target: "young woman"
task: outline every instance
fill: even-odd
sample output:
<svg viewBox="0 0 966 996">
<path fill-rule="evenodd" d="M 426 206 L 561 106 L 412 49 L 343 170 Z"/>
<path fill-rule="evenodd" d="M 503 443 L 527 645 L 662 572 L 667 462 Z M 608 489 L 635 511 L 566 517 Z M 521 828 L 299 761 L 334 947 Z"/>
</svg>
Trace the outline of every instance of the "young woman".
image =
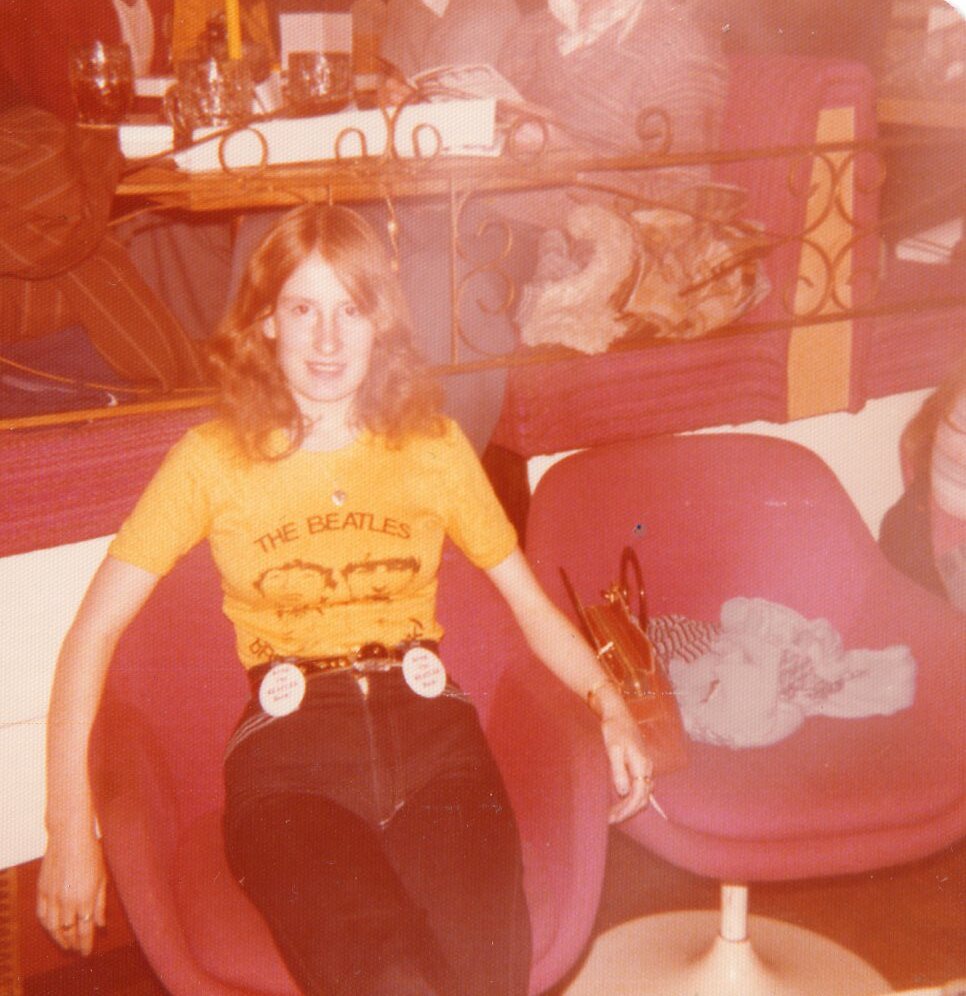
<svg viewBox="0 0 966 996">
<path fill-rule="evenodd" d="M 437 653 L 436 574 L 446 535 L 491 577 L 512 608 L 530 644 L 559 676 L 597 709 L 619 799 L 611 818 L 621 820 L 646 804 L 651 767 L 635 724 L 582 638 L 539 588 L 475 456 L 458 427 L 437 413 L 436 394 L 412 351 L 401 292 L 375 234 L 357 214 L 344 208 L 303 206 L 286 216 L 256 249 L 212 351 L 222 389 L 223 417 L 190 431 L 172 450 L 112 544 L 79 610 L 59 658 L 50 708 L 48 756 L 48 845 L 39 880 L 38 916 L 62 946 L 90 952 L 95 925 L 103 924 L 105 874 L 86 769 L 87 740 L 117 637 L 177 559 L 200 540 L 209 538 L 253 695 L 226 749 L 226 849 L 238 880 L 264 916 L 294 977 L 306 993 L 526 993 L 529 965 L 529 935 L 516 826 L 472 706 L 446 675 Z"/>
</svg>

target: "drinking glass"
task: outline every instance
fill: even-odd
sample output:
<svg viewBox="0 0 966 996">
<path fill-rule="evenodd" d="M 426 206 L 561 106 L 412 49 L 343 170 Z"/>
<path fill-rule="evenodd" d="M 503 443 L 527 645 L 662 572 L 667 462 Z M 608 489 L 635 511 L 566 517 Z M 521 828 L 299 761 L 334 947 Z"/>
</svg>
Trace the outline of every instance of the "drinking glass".
<svg viewBox="0 0 966 996">
<path fill-rule="evenodd" d="M 131 108 L 134 96 L 134 77 L 131 53 L 127 44 L 109 44 L 99 41 L 72 47 L 69 57 L 69 76 L 72 93 L 80 122 L 95 124 L 119 124 Z"/>
<path fill-rule="evenodd" d="M 225 127 L 244 123 L 251 117 L 254 92 L 254 82 L 250 65 L 243 60 L 208 59 L 182 61 L 175 67 L 177 82 L 168 92 L 165 98 L 165 114 L 178 132 L 188 135 L 197 127 Z"/>
<path fill-rule="evenodd" d="M 352 96 L 352 68 L 351 57 L 348 52 L 331 52 L 300 51 L 290 53 L 288 61 L 287 82 L 287 101 L 298 113 L 322 113 L 336 111 L 348 104 Z"/>
</svg>

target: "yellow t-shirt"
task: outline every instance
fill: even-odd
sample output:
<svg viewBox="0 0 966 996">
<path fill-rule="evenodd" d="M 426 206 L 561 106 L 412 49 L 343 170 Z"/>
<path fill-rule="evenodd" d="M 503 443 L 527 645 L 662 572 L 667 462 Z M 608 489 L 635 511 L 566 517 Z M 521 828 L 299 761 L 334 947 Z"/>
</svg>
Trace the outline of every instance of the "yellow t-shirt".
<svg viewBox="0 0 966 996">
<path fill-rule="evenodd" d="M 415 437 L 394 450 L 382 438 L 365 432 L 346 448 L 332 452 L 298 451 L 278 462 L 246 460 L 226 423 L 214 420 L 192 429 L 174 445 L 109 548 L 110 555 L 159 575 L 167 573 L 182 555 L 207 536 L 222 579 L 225 612 L 235 626 L 239 656 L 247 668 L 277 657 L 337 655 L 374 641 L 392 646 L 411 638 L 439 639 L 443 633 L 435 614 L 437 574 L 444 537 L 448 535 L 483 570 L 500 563 L 516 547 L 516 535 L 463 432 L 451 421 L 442 437 Z"/>
</svg>

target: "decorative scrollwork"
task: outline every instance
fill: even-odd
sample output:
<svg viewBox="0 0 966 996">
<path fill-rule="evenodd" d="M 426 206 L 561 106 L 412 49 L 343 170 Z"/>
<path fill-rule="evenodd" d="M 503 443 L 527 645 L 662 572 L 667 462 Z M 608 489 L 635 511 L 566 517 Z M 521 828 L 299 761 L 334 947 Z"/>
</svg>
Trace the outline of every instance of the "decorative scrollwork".
<svg viewBox="0 0 966 996">
<path fill-rule="evenodd" d="M 443 153 L 443 139 L 439 129 L 430 123 L 422 122 L 414 126 L 411 137 L 413 153 L 417 159 L 435 159 Z M 419 138 L 424 135 L 429 135 L 433 140 L 431 151 L 427 155 Z"/>
<path fill-rule="evenodd" d="M 502 154 L 516 163 L 526 163 L 531 166 L 546 155 L 551 146 L 550 124 L 545 117 L 517 111 L 506 124 Z"/>
<path fill-rule="evenodd" d="M 856 293 L 865 301 L 877 286 L 877 249 L 867 246 L 866 239 L 877 239 L 876 233 L 860 225 L 859 218 L 869 216 L 869 210 L 859 210 L 859 201 L 872 195 L 881 188 L 884 178 L 884 166 L 880 155 L 868 148 L 843 147 L 830 150 L 815 149 L 795 156 L 790 163 L 787 176 L 788 196 L 795 202 L 804 206 L 805 214 L 799 230 L 782 238 L 786 247 L 799 245 L 799 261 L 792 280 L 782 290 L 782 305 L 788 315 L 800 320 L 836 312 L 846 313 L 853 306 Z"/>
<path fill-rule="evenodd" d="M 335 139 L 334 146 L 335 160 L 343 165 L 347 160 L 359 157 L 364 159 L 369 157 L 368 141 L 363 130 L 353 125 L 340 130 Z M 346 150 L 350 139 L 355 139 L 358 143 L 358 152 L 354 153 Z"/>
<path fill-rule="evenodd" d="M 473 191 L 458 193 L 454 191 L 451 198 L 451 226 L 453 265 L 451 273 L 452 281 L 454 331 L 451 348 L 451 363 L 459 363 L 459 343 L 478 355 L 496 360 L 502 351 L 493 349 L 489 344 L 475 341 L 462 319 L 469 295 L 474 294 L 472 302 L 485 316 L 505 315 L 509 319 L 512 314 L 517 295 L 516 283 L 506 267 L 514 246 L 513 228 L 507 219 L 490 213 L 471 226 L 464 224 Z M 484 290 L 490 291 L 485 297 Z"/>
<path fill-rule="evenodd" d="M 794 279 L 782 289 L 782 302 L 786 315 L 797 318 L 815 317 L 824 313 L 832 294 L 834 267 L 832 259 L 825 247 L 813 238 L 803 236 L 799 238 L 800 250 L 800 262 L 794 274 Z"/>
<path fill-rule="evenodd" d="M 673 142 L 673 128 L 671 116 L 665 108 L 654 106 L 641 109 L 635 121 L 635 133 L 640 143 L 641 152 L 651 155 L 665 155 L 670 152 Z"/>
<path fill-rule="evenodd" d="M 419 98 L 415 93 L 394 106 L 379 107 L 386 126 L 386 142 L 376 147 L 369 132 L 351 124 L 335 136 L 334 158 L 277 170 L 268 165 L 269 150 L 256 122 L 210 137 L 219 143 L 219 166 L 231 183 L 208 174 L 180 184 L 195 198 L 188 206 L 206 206 L 205 195 L 217 206 L 287 204 L 302 200 L 332 201 L 413 197 L 446 197 L 450 201 L 453 319 L 450 353 L 453 364 L 510 362 L 509 357 L 493 349 L 464 317 L 469 314 L 512 318 L 521 296 L 514 280 L 517 232 L 516 225 L 490 204 L 486 216 L 474 214 L 486 194 L 497 203 L 502 193 L 527 191 L 527 200 L 540 205 L 548 188 L 578 193 L 575 197 L 620 204 L 619 211 L 662 207 L 661 200 L 636 193 L 648 189 L 646 177 L 679 174 L 728 178 L 752 176 L 742 217 L 751 222 L 766 220 L 767 268 L 776 305 L 768 311 L 774 321 L 808 324 L 810 320 L 830 321 L 870 305 L 881 281 L 879 228 L 874 224 L 886 173 L 882 143 L 834 142 L 805 147 L 673 153 L 672 117 L 661 107 L 646 108 L 636 122 L 639 151 L 611 158 L 599 157 L 558 138 L 555 122 L 527 110 L 498 117 L 503 143 L 500 155 L 468 157 L 447 155 L 443 135 L 434 124 L 404 114 Z M 254 130 L 261 149 L 256 166 L 233 167 L 232 135 Z M 166 205 L 176 205 L 175 194 L 163 191 Z"/>
<path fill-rule="evenodd" d="M 217 138 L 217 147 L 218 161 L 221 168 L 226 174 L 231 175 L 239 171 L 230 165 L 226 151 L 229 142 L 237 136 L 250 133 L 254 135 L 259 147 L 259 161 L 254 164 L 246 164 L 246 169 L 262 172 L 268 167 L 270 152 L 268 142 L 263 133 L 251 125 L 246 125 L 241 127 L 229 129 L 219 134 Z"/>
</svg>

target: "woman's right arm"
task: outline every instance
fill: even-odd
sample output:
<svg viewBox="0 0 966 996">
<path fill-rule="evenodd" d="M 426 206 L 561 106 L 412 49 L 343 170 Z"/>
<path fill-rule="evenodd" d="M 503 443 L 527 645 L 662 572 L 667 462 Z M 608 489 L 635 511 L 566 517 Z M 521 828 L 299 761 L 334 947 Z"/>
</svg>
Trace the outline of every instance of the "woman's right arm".
<svg viewBox="0 0 966 996">
<path fill-rule="evenodd" d="M 95 818 L 87 765 L 89 735 L 98 708 L 109 664 L 120 636 L 150 595 L 159 580 L 158 576 L 108 555 L 96 572 L 63 643 L 55 671 L 48 715 L 47 746 L 47 794 L 46 813 L 47 847 L 38 878 L 37 916 L 60 946 L 89 954 L 92 949 L 95 925 L 104 926 L 106 875 L 101 848 L 95 832 Z"/>
</svg>

